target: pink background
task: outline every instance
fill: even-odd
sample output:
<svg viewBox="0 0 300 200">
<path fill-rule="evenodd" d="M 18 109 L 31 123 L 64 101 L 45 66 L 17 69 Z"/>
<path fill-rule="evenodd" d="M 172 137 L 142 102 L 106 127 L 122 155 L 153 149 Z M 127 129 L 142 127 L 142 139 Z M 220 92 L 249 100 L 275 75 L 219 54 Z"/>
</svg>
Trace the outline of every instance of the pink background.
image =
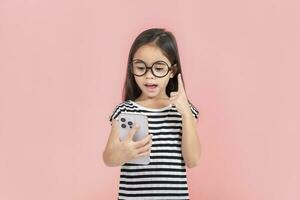
<svg viewBox="0 0 300 200">
<path fill-rule="evenodd" d="M 134 0 L 128 1 L 62 0 L 0 0 L 0 200 L 85 200 L 116 199 L 118 190 L 119 168 L 110 168 L 105 166 L 102 160 L 102 154 L 110 129 L 108 117 L 116 104 L 121 102 L 121 92 L 124 80 L 129 49 L 135 37 L 143 30 L 154 27 L 164 27 L 173 32 L 178 42 L 187 94 L 200 112 L 198 128 L 202 146 L 202 156 L 198 167 L 187 170 L 191 200 L 282 200 L 299 199 L 300 162 L 299 157 L 300 109 L 299 80 L 300 24 L 299 3 L 295 0 L 249 0 L 245 1 L 235 0 L 192 1 L 158 0 L 148 1 Z"/>
</svg>

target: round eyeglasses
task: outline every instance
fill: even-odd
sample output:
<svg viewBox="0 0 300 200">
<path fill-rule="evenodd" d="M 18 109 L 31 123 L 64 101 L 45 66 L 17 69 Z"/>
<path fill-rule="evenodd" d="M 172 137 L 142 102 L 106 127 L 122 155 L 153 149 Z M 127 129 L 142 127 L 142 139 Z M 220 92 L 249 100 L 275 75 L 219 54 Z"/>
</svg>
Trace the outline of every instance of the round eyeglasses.
<svg viewBox="0 0 300 200">
<path fill-rule="evenodd" d="M 137 76 L 142 76 L 147 73 L 147 72 L 150 68 L 152 73 L 155 77 L 161 78 L 167 75 L 171 68 L 165 61 L 160 60 L 153 63 L 151 67 L 148 67 L 146 63 L 143 61 L 139 59 L 133 59 L 131 65 L 131 73 L 132 73 Z"/>
</svg>

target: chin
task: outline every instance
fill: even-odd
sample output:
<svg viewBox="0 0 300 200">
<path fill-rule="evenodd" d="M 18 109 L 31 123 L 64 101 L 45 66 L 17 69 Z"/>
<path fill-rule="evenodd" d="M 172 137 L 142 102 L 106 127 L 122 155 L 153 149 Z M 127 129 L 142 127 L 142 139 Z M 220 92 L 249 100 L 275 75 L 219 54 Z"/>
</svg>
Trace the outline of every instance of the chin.
<svg viewBox="0 0 300 200">
<path fill-rule="evenodd" d="M 144 95 L 150 98 L 154 98 L 154 97 L 158 96 L 159 93 L 154 92 L 156 93 L 152 93 L 144 92 Z"/>
</svg>

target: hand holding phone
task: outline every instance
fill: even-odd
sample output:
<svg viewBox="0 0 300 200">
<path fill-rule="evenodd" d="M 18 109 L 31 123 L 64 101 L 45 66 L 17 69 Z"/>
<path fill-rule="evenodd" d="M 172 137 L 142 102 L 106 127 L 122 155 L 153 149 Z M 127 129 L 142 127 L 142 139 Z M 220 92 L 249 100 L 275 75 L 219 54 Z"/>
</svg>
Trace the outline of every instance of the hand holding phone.
<svg viewBox="0 0 300 200">
<path fill-rule="evenodd" d="M 142 114 L 128 113 L 121 113 L 118 118 L 119 126 L 120 140 L 123 141 L 129 137 L 129 139 L 133 139 L 131 140 L 136 143 L 135 145 L 139 152 L 137 152 L 141 155 L 137 157 L 127 162 L 127 163 L 142 164 L 149 164 L 150 162 L 150 155 L 148 154 L 145 155 L 145 150 L 149 149 L 149 144 L 145 142 L 149 133 L 148 132 L 148 120 L 147 116 Z M 139 129 L 133 129 L 134 124 L 135 125 L 139 125 Z M 127 135 L 130 134 L 130 136 Z"/>
</svg>

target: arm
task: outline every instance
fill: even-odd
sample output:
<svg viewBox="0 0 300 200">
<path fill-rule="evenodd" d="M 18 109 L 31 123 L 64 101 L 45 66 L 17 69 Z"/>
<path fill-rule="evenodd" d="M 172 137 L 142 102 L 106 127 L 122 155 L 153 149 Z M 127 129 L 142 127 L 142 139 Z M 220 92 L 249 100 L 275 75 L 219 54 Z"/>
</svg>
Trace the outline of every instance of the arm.
<svg viewBox="0 0 300 200">
<path fill-rule="evenodd" d="M 185 162 L 188 168 L 191 168 L 196 166 L 198 162 L 200 157 L 200 153 L 201 145 L 199 141 L 196 123 L 196 119 L 195 119 L 190 111 L 183 113 L 182 118 L 182 154 Z"/>
<path fill-rule="evenodd" d="M 188 168 L 191 168 L 196 166 L 200 156 L 200 146 L 196 125 L 196 120 L 198 112 L 198 111 L 194 109 L 192 105 L 189 105 L 189 102 L 186 95 L 181 76 L 181 74 L 178 74 L 178 91 L 176 92 L 172 92 L 170 93 L 170 97 L 171 103 L 175 104 L 176 107 L 179 113 L 181 114 L 182 118 L 182 142 L 181 146 L 182 150 L 182 154 L 185 162 Z M 193 114 L 194 113 L 195 113 L 195 117 L 194 118 Z M 192 112 L 191 107 L 193 110 L 193 113 Z"/>
</svg>

